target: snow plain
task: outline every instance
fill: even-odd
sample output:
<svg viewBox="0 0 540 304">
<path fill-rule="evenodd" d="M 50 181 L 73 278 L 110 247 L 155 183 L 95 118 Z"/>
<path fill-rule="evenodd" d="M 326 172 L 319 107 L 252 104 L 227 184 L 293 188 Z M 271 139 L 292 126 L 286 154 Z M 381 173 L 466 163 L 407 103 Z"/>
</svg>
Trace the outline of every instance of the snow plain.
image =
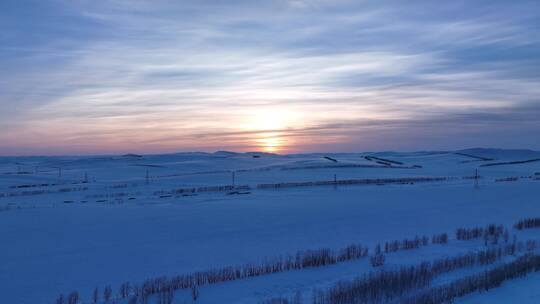
<svg viewBox="0 0 540 304">
<path fill-rule="evenodd" d="M 272 257 L 295 253 L 299 250 L 327 247 L 336 249 L 359 242 L 372 248 L 379 242 L 447 232 L 451 239 L 448 245 L 433 245 L 413 251 L 389 254 L 386 267 L 414 263 L 476 249 L 481 243 L 454 241 L 455 228 L 485 225 L 495 223 L 510 226 L 520 218 L 540 216 L 540 161 L 484 166 L 490 164 L 540 159 L 540 152 L 524 150 L 471 149 L 457 152 L 438 152 L 278 155 L 259 153 L 183 153 L 170 155 L 78 157 L 0 157 L 0 287 L 3 303 L 53 303 L 58 294 L 78 290 L 87 304 L 94 288 L 109 285 L 115 290 L 123 281 L 141 282 L 148 278 L 170 276 L 225 266 L 260 262 Z M 332 285 L 340 279 L 350 279 L 372 270 L 367 258 L 331 266 L 293 271 L 201 287 L 198 303 L 257 303 L 272 297 L 300 292 L 307 300 L 313 289 Z M 514 298 L 511 292 L 519 290 L 521 304 L 538 294 L 529 282 L 538 282 L 538 274 L 506 284 L 488 293 L 471 295 L 461 299 L 463 303 L 510 303 Z M 442 181 L 348 185 L 330 185 L 267 189 L 256 188 L 260 184 L 295 182 L 420 177 L 445 177 Z M 250 189 L 184 192 L 202 187 L 228 186 L 233 183 L 233 171 L 235 185 L 247 185 Z M 175 294 L 175 303 L 193 303 L 188 291 Z M 540 239 L 539 229 L 525 232 L 526 237 Z"/>
</svg>

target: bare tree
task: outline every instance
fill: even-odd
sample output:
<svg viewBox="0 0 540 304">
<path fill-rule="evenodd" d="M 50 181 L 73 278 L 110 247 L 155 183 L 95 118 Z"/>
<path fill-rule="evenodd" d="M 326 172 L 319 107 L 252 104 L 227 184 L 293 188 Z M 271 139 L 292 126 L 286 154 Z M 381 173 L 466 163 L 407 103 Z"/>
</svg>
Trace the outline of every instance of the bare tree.
<svg viewBox="0 0 540 304">
<path fill-rule="evenodd" d="M 70 293 L 68 297 L 68 304 L 77 304 L 79 300 L 79 293 L 77 291 L 73 291 L 75 292 Z"/>
<path fill-rule="evenodd" d="M 130 283 L 128 282 L 124 282 L 126 283 L 122 283 L 120 287 L 120 294 L 122 298 L 126 298 L 129 294 L 130 288 Z"/>
<path fill-rule="evenodd" d="M 57 299 L 56 302 L 56 304 L 63 304 L 65 303 L 64 298 L 65 297 L 61 294 L 60 294 Z"/>
<path fill-rule="evenodd" d="M 104 290 L 104 294 L 103 294 L 105 302 L 108 303 L 110 299 L 112 294 L 112 290 L 110 286 L 106 286 Z"/>
<path fill-rule="evenodd" d="M 94 304 L 96 304 L 98 302 L 99 298 L 99 292 L 97 287 L 96 287 L 93 292 L 92 296 L 92 300 Z"/>
<path fill-rule="evenodd" d="M 199 291 L 197 285 L 194 285 L 192 288 L 192 297 L 194 301 L 198 301 L 197 300 L 199 296 Z"/>
<path fill-rule="evenodd" d="M 377 253 L 369 259 L 373 267 L 378 267 L 384 265 L 385 260 L 385 256 L 381 253 Z"/>
</svg>

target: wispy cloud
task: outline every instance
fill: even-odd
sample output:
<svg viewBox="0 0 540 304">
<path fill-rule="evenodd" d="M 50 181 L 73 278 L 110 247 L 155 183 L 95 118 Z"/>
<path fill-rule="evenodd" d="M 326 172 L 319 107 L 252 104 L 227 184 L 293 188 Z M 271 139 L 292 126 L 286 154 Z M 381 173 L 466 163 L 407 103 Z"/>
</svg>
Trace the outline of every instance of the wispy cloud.
<svg viewBox="0 0 540 304">
<path fill-rule="evenodd" d="M 8 16 L 3 23 L 9 31 L 1 35 L 0 62 L 7 73 L 0 74 L 0 126 L 5 132 L 0 133 L 0 153 L 89 153 L 134 151 L 145 152 L 228 149 L 243 150 L 264 149 L 265 139 L 279 140 L 282 151 L 398 149 L 462 147 L 474 143 L 540 148 L 540 141 L 529 132 L 538 126 L 538 118 L 520 110 L 530 106 L 536 114 L 540 86 L 540 44 L 538 3 L 526 0 L 518 6 L 502 1 L 441 3 L 377 1 L 181 1 L 74 1 L 48 0 L 39 3 L 39 8 L 52 17 L 27 23 L 21 17 L 34 14 L 30 7 L 15 2 L 0 14 Z M 508 138 L 488 136 L 495 131 Z M 451 136 L 447 141 L 432 138 Z M 515 134 L 529 134 L 518 139 Z"/>
</svg>

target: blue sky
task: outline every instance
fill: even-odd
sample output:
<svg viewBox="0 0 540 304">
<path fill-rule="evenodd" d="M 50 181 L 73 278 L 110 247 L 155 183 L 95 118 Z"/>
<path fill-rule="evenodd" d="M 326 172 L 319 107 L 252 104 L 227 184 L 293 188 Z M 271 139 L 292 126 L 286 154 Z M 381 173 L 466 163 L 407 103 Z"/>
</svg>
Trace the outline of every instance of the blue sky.
<svg viewBox="0 0 540 304">
<path fill-rule="evenodd" d="M 224 150 L 281 152 L 454 149 L 469 147 L 540 148 L 540 1 L 239 1 L 39 0 L 22 1 L 2 0 L 0 4 L 0 130 L 0 155 L 54 154 L 149 153 L 202 150 L 207 151 Z"/>
</svg>

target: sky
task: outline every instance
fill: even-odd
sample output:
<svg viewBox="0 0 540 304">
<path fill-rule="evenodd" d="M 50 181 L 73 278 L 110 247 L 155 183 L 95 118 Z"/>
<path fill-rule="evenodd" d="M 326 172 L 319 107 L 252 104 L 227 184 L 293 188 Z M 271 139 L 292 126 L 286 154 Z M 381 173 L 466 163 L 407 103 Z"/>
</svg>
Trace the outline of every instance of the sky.
<svg viewBox="0 0 540 304">
<path fill-rule="evenodd" d="M 141 153 L 168 153 L 186 151 L 262 151 L 275 153 L 446 150 L 474 147 L 523 148 L 540 150 L 540 1 L 451 1 L 245 0 L 214 1 L 196 0 L 1 0 L 0 8 L 0 155 L 43 155 Z"/>
</svg>

